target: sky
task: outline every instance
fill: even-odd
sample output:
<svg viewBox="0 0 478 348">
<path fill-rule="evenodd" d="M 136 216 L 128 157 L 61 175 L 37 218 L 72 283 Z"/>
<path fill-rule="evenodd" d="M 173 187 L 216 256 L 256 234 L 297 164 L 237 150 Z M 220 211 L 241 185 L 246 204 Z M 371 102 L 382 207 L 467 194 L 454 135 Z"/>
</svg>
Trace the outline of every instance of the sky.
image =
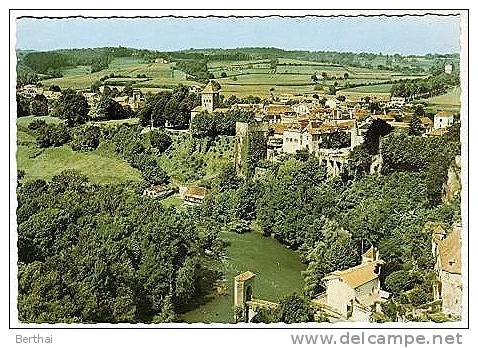
<svg viewBox="0 0 478 348">
<path fill-rule="evenodd" d="M 17 20 L 16 32 L 17 36 L 16 47 L 20 49 L 49 50 L 64 48 L 76 48 L 118 46 L 168 51 L 197 48 L 274 47 L 295 50 L 368 52 L 373 53 L 398 54 L 459 53 L 460 20 L 458 16 L 429 16 L 387 17 L 322 17 L 288 18 L 275 17 L 259 18 L 167 18 L 100 19 L 84 18 L 44 19 L 22 18 Z"/>
</svg>

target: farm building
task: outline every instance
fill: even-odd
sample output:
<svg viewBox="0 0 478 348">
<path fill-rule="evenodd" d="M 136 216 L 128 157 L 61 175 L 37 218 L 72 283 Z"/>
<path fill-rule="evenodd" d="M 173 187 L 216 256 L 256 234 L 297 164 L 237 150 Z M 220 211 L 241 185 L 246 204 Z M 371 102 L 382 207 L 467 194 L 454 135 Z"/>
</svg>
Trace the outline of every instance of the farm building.
<svg viewBox="0 0 478 348">
<path fill-rule="evenodd" d="M 181 197 L 184 201 L 185 204 L 194 205 L 201 204 L 205 198 L 208 192 L 206 188 L 198 186 L 192 186 L 186 187 L 182 186 L 184 187 L 180 187 L 179 192 Z"/>
<path fill-rule="evenodd" d="M 165 186 L 160 185 L 156 185 L 145 189 L 143 192 L 143 196 L 148 196 L 154 198 L 164 198 L 174 193 L 174 190 Z"/>
</svg>

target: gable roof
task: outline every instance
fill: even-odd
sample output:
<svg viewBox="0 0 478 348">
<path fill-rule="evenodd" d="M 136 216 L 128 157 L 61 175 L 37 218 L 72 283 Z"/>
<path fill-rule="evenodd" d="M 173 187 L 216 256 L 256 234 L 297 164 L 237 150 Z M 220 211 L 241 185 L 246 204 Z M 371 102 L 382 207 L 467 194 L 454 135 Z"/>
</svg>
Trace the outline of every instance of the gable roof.
<svg viewBox="0 0 478 348">
<path fill-rule="evenodd" d="M 197 186 L 192 186 L 188 187 L 185 193 L 185 196 L 193 197 L 198 198 L 203 198 L 205 197 L 207 193 L 207 189 L 203 187 Z"/>
<path fill-rule="evenodd" d="M 372 260 L 376 260 L 377 256 L 377 249 L 375 247 L 371 246 L 362 256 L 368 258 Z"/>
<path fill-rule="evenodd" d="M 268 115 L 272 115 L 283 114 L 288 113 L 295 114 L 294 110 L 289 106 L 288 105 L 276 104 L 268 104 L 265 109 L 265 113 Z"/>
<path fill-rule="evenodd" d="M 366 262 L 348 269 L 340 271 L 335 271 L 329 274 L 324 280 L 328 280 L 336 278 L 339 278 L 352 288 L 355 289 L 362 285 L 367 283 L 378 278 L 378 274 L 375 271 L 380 262 L 375 261 L 373 262 Z"/>
<path fill-rule="evenodd" d="M 419 119 L 423 125 L 433 126 L 433 122 L 430 118 L 426 117 L 422 117 Z"/>
<path fill-rule="evenodd" d="M 237 281 L 246 281 L 256 276 L 255 275 L 255 274 L 250 271 L 245 271 L 247 272 L 242 273 L 234 278 Z"/>
</svg>

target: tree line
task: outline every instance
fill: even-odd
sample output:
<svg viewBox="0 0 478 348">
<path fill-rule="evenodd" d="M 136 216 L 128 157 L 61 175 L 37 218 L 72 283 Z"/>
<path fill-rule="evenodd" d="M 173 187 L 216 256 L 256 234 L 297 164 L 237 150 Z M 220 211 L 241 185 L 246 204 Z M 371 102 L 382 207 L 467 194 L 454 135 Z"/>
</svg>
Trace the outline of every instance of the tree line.
<svg viewBox="0 0 478 348">
<path fill-rule="evenodd" d="M 455 74 L 450 75 L 443 73 L 432 76 L 425 79 L 411 79 L 404 81 L 399 81 L 398 83 L 394 83 L 391 88 L 391 96 L 404 97 L 409 100 L 413 99 L 430 97 L 446 93 L 449 88 L 460 84 L 459 75 Z"/>
</svg>

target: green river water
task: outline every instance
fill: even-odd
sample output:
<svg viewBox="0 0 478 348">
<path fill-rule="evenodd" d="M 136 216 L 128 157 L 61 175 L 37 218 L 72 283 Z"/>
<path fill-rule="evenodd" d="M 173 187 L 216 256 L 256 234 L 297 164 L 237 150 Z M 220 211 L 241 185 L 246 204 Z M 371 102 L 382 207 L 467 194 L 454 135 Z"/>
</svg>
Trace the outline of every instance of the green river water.
<svg viewBox="0 0 478 348">
<path fill-rule="evenodd" d="M 219 266 L 225 274 L 225 284 L 226 291 L 221 295 L 214 291 L 203 299 L 204 303 L 181 316 L 182 321 L 191 323 L 195 322 L 216 323 L 228 323 L 233 322 L 233 278 L 237 275 L 248 270 L 256 274 L 253 297 L 274 301 L 293 292 L 300 292 L 304 285 L 301 273 L 306 267 L 300 261 L 298 253 L 287 248 L 272 238 L 263 237 L 259 232 L 253 232 L 242 234 L 238 234 L 231 232 L 222 232 L 222 238 L 230 243 L 227 252 L 227 259 Z"/>
</svg>

